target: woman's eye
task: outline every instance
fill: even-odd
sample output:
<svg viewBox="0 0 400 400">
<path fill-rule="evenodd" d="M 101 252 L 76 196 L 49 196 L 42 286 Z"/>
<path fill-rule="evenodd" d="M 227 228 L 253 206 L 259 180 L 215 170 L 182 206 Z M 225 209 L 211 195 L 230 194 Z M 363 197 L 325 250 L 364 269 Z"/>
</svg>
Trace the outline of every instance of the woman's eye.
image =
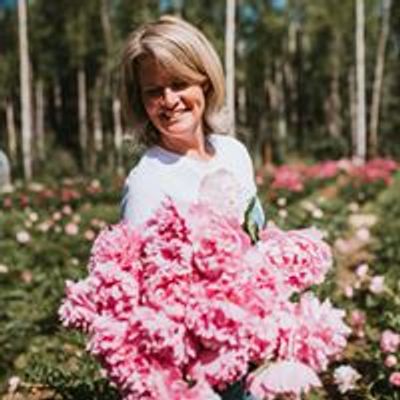
<svg viewBox="0 0 400 400">
<path fill-rule="evenodd" d="M 148 97 L 158 97 L 162 95 L 163 91 L 163 89 L 161 88 L 149 88 L 144 90 L 144 94 Z"/>
<path fill-rule="evenodd" d="M 188 87 L 189 86 L 187 82 L 181 81 L 174 81 L 171 86 L 172 90 L 182 90 Z"/>
</svg>

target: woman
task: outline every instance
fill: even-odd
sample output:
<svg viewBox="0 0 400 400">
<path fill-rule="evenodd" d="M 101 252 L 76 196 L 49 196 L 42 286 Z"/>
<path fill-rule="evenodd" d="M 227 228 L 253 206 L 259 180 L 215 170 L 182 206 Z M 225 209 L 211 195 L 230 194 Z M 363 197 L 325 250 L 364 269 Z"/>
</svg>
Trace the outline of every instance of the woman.
<svg viewBox="0 0 400 400">
<path fill-rule="evenodd" d="M 122 203 L 122 214 L 124 219 L 135 225 L 141 224 L 149 218 L 166 198 L 171 198 L 180 208 L 199 200 L 199 194 L 205 180 L 223 171 L 228 174 L 237 189 L 234 201 L 242 216 L 256 194 L 252 162 L 246 149 L 240 142 L 230 137 L 221 135 L 224 131 L 222 113 L 224 102 L 224 79 L 222 66 L 215 49 L 201 32 L 189 23 L 173 16 L 163 16 L 156 22 L 145 24 L 134 31 L 128 39 L 123 52 L 122 67 L 122 101 L 125 118 L 142 143 L 147 144 L 147 149 L 137 166 L 132 170 L 127 178 Z M 264 224 L 262 211 L 258 204 L 253 211 L 258 224 Z"/>
<path fill-rule="evenodd" d="M 215 197 L 235 196 L 231 199 L 243 221 L 245 212 L 256 195 L 253 166 L 249 154 L 243 145 L 234 138 L 221 135 L 224 131 L 222 113 L 224 102 L 224 79 L 222 66 L 216 52 L 210 43 L 198 29 L 183 20 L 170 16 L 163 16 L 158 21 L 144 25 L 135 30 L 128 39 L 124 48 L 122 64 L 122 101 L 125 118 L 147 149 L 137 166 L 132 170 L 127 178 L 122 203 L 122 214 L 124 219 L 135 225 L 143 224 L 157 209 L 166 198 L 171 198 L 177 206 L 182 208 L 198 200 L 205 182 L 214 176 L 214 192 L 223 191 L 223 196 L 217 192 Z M 224 399 L 246 399 L 239 382 L 223 394 Z M 253 218 L 260 227 L 264 222 L 264 215 L 257 201 L 252 211 Z M 233 186 L 217 179 L 228 176 Z M 222 204 L 220 211 L 226 212 Z"/>
</svg>

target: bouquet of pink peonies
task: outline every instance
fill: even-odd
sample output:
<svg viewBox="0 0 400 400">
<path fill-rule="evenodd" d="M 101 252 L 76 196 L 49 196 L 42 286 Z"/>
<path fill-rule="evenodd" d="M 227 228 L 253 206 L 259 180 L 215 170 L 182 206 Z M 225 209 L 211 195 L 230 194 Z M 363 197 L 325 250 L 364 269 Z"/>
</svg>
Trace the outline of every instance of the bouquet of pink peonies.
<svg viewBox="0 0 400 400">
<path fill-rule="evenodd" d="M 66 296 L 60 309 L 60 316 L 65 326 L 82 330 L 88 335 L 88 350 L 99 359 L 109 378 L 119 389 L 124 399 L 207 400 L 220 399 L 219 392 L 245 377 L 248 391 L 259 399 L 273 399 L 282 393 L 296 398 L 321 384 L 317 374 L 326 369 L 330 360 L 337 358 L 345 347 L 349 329 L 343 322 L 344 312 L 333 307 L 328 300 L 321 302 L 307 289 L 322 282 L 332 262 L 330 249 L 315 229 L 283 231 L 275 227 L 262 229 L 257 243 L 252 243 L 238 219 L 231 215 L 221 215 L 206 204 L 191 205 L 185 212 L 179 212 L 172 201 L 167 201 L 144 226 L 137 228 L 121 223 L 102 230 L 92 249 L 87 278 L 76 283 L 66 282 Z"/>
</svg>

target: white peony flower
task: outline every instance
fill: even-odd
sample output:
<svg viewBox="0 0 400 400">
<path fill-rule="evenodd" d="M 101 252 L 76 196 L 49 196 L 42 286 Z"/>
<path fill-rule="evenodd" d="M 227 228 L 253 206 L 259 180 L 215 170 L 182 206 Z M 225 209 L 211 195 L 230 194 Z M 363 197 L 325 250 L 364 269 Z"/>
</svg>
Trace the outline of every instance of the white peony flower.
<svg viewBox="0 0 400 400">
<path fill-rule="evenodd" d="M 336 368 L 333 375 L 335 384 L 338 386 L 339 391 L 343 394 L 351 390 L 356 388 L 356 383 L 361 377 L 359 373 L 352 367 L 348 365 L 343 365 L 337 368 Z"/>
</svg>

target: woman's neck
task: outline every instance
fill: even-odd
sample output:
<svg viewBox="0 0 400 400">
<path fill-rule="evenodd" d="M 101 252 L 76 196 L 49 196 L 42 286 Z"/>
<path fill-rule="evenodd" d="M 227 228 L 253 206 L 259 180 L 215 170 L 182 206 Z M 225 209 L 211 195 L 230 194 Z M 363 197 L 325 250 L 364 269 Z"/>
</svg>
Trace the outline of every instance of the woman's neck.
<svg viewBox="0 0 400 400">
<path fill-rule="evenodd" d="M 186 139 L 169 138 L 161 137 L 160 140 L 159 146 L 171 152 L 202 160 L 210 160 L 214 155 L 214 150 L 211 144 L 207 139 L 206 135 L 199 135 L 188 140 Z"/>
</svg>

